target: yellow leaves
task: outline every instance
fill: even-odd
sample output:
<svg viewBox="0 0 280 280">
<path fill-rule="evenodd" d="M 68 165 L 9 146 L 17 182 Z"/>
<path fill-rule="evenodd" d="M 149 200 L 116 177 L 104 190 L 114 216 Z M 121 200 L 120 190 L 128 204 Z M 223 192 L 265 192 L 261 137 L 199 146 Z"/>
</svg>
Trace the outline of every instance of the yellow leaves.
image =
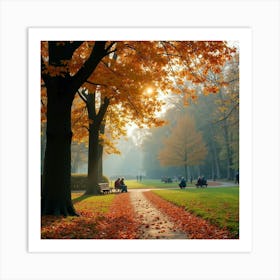
<svg viewBox="0 0 280 280">
<path fill-rule="evenodd" d="M 183 86 L 185 82 L 184 80 L 180 79 L 179 78 L 176 82 L 178 86 Z"/>
<path fill-rule="evenodd" d="M 161 165 L 166 166 L 179 166 L 186 165 L 190 166 L 199 164 L 206 158 L 207 150 L 202 138 L 202 134 L 196 130 L 195 123 L 192 117 L 187 114 L 180 118 L 179 118 L 176 124 L 172 129 L 169 137 L 164 141 L 164 145 L 163 149 L 159 152 L 159 158 Z"/>
<path fill-rule="evenodd" d="M 127 123 L 134 122 L 139 126 L 146 127 L 160 126 L 164 123 L 157 117 L 164 103 L 158 94 L 159 92 L 183 95 L 183 101 L 185 105 L 197 101 L 198 95 L 194 88 L 199 85 L 205 95 L 219 92 L 219 87 L 207 82 L 209 71 L 215 75 L 221 75 L 221 66 L 226 62 L 231 51 L 223 41 L 208 42 L 204 41 L 167 41 L 163 42 L 151 41 L 117 41 L 116 46 L 116 53 L 104 57 L 87 81 L 83 86 L 91 93 L 98 91 L 99 96 L 110 98 L 110 103 L 106 117 L 106 129 L 112 140 L 117 138 L 126 133 L 125 128 Z M 43 73 L 52 77 L 58 76 L 63 77 L 67 75 L 73 78 L 79 69 L 84 66 L 94 47 L 95 41 L 84 41 L 68 60 L 61 60 L 59 66 L 48 65 L 48 42 L 41 42 L 41 53 L 46 67 Z M 84 102 L 79 103 L 75 98 L 72 114 L 72 125 L 75 139 L 82 139 L 87 137 L 87 126 L 93 124 L 93 120 L 87 118 L 87 114 L 84 108 Z M 96 102 L 97 112 L 101 103 Z M 102 139 L 109 148 L 111 144 Z M 66 42 L 59 42 L 63 47 Z M 112 42 L 107 42 L 107 47 Z M 43 108 L 42 114 L 46 113 Z"/>
<path fill-rule="evenodd" d="M 178 87 L 174 87 L 173 89 L 172 87 L 172 93 L 174 94 L 178 94 L 178 95 L 182 93 L 182 90 L 179 88 Z"/>
<path fill-rule="evenodd" d="M 217 86 L 211 85 L 207 85 L 209 86 L 205 86 L 203 89 L 203 93 L 204 95 L 208 95 L 212 93 L 215 94 L 219 92 L 220 88 Z"/>
<path fill-rule="evenodd" d="M 41 109 L 41 114 L 46 114 L 47 111 L 46 106 L 42 106 Z"/>
<path fill-rule="evenodd" d="M 191 104 L 192 103 L 197 101 L 198 97 L 196 90 L 197 89 L 191 88 L 186 88 L 184 89 L 183 102 L 184 106 L 187 106 Z"/>
</svg>

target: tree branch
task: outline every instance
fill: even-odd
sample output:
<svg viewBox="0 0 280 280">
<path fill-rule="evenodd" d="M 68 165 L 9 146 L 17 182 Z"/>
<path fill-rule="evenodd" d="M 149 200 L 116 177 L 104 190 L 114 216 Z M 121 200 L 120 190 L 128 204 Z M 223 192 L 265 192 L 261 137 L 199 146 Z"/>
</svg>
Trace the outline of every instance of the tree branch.
<svg viewBox="0 0 280 280">
<path fill-rule="evenodd" d="M 212 122 L 212 124 L 216 124 L 221 122 L 224 121 L 229 118 L 229 117 L 239 105 L 239 103 L 238 103 L 234 105 L 227 114 L 224 115 L 224 117 L 214 122 Z"/>
<path fill-rule="evenodd" d="M 100 109 L 97 115 L 98 121 L 101 123 L 103 120 L 108 107 L 110 103 L 110 99 L 107 97 L 105 97 L 102 104 L 101 103 Z"/>
<path fill-rule="evenodd" d="M 84 128 L 88 130 L 89 133 L 90 129 L 86 126 L 82 126 L 82 128 Z"/>
<path fill-rule="evenodd" d="M 97 86 L 101 86 L 108 87 L 108 85 L 97 83 L 92 82 L 88 80 L 87 79 L 86 83 Z"/>
<path fill-rule="evenodd" d="M 112 41 L 109 46 L 104 50 L 107 52 L 108 54 L 108 52 L 112 46 L 117 42 L 113 41 Z M 115 51 L 110 51 L 112 52 L 116 51 L 114 50 Z"/>
<path fill-rule="evenodd" d="M 72 78 L 72 85 L 76 92 L 82 84 L 88 79 L 102 59 L 102 58 L 106 56 L 107 54 L 105 47 L 106 41 L 96 41 L 91 53 L 89 57 L 82 67 L 80 69 Z"/>
</svg>

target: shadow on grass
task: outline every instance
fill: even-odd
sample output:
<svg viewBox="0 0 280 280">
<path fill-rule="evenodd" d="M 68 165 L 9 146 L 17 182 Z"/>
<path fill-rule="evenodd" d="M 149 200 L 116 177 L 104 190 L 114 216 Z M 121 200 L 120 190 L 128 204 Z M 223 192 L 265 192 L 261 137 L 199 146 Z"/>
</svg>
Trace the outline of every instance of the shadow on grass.
<svg viewBox="0 0 280 280">
<path fill-rule="evenodd" d="M 74 204 L 82 201 L 92 196 L 93 195 L 89 195 L 83 194 L 82 195 L 73 199 L 72 200 L 73 205 Z"/>
</svg>

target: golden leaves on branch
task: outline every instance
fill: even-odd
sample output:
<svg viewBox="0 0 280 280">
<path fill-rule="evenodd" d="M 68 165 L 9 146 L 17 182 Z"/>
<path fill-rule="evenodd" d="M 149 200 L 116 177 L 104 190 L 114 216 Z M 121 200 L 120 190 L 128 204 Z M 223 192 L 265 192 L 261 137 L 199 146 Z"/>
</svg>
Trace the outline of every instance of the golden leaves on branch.
<svg viewBox="0 0 280 280">
<path fill-rule="evenodd" d="M 227 86 L 223 79 L 218 87 L 214 82 L 209 82 L 209 73 L 216 75 L 221 74 L 221 69 L 227 60 L 231 59 L 236 50 L 228 47 L 226 42 L 219 41 L 117 41 L 109 51 L 114 51 L 105 56 L 86 82 L 82 86 L 90 93 L 97 92 L 101 98 L 108 98 L 110 102 L 106 115 L 106 128 L 107 138 L 113 140 L 125 134 L 125 128 L 128 123 L 134 123 L 141 127 L 145 126 L 150 127 L 163 125 L 163 121 L 157 117 L 162 108 L 164 101 L 159 97 L 159 93 L 165 94 L 170 93 L 183 95 L 183 101 L 186 106 L 191 102 L 196 102 L 198 95 L 194 85 L 200 85 L 202 93 L 206 95 L 219 92 L 219 87 Z M 42 60 L 45 65 L 42 73 L 51 77 L 57 77 L 74 76 L 85 64 L 91 53 L 95 44 L 95 41 L 84 41 L 75 51 L 70 59 L 60 61 L 60 65 L 49 65 L 48 50 L 48 42 L 41 42 L 41 50 Z M 85 110 L 85 104 L 75 98 L 72 111 L 72 128 L 74 132 L 74 139 L 80 141 L 87 136 L 88 125 L 92 124 L 92 120 L 88 120 Z M 100 102 L 96 102 L 95 106 L 100 106 Z M 107 42 L 107 47 L 113 42 Z M 63 40 L 57 44 L 64 44 Z M 146 88 L 152 89 L 149 93 Z M 191 88 L 188 83 L 193 84 Z"/>
</svg>

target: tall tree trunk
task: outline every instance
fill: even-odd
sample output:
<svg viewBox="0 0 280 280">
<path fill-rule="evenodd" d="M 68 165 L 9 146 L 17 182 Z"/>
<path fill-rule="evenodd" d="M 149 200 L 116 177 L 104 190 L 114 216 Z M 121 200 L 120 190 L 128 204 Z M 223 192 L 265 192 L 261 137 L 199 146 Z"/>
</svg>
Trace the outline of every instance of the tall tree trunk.
<svg viewBox="0 0 280 280">
<path fill-rule="evenodd" d="M 184 175 L 187 183 L 188 179 L 188 167 L 185 163 L 184 168 Z"/>
<path fill-rule="evenodd" d="M 77 215 L 73 206 L 71 199 L 71 191 L 70 187 L 71 173 L 71 143 L 72 139 L 71 124 L 71 107 L 75 94 L 82 85 L 92 74 L 103 57 L 107 55 L 111 45 L 105 49 L 106 41 L 97 41 L 94 46 L 90 55 L 87 60 L 73 77 L 70 72 L 60 73 L 58 74 L 50 72 L 42 57 L 41 58 L 41 76 L 45 83 L 47 90 L 48 101 L 47 106 L 47 141 L 45 154 L 43 182 L 41 201 L 41 214 L 60 215 Z M 66 41 L 61 44 L 54 41 L 49 41 L 48 46 L 49 55 L 48 64 L 54 68 L 64 66 L 64 62 L 71 59 L 74 53 L 83 43 L 83 41 Z"/>
<path fill-rule="evenodd" d="M 98 194 L 99 172 L 99 160 L 100 152 L 99 134 L 102 127 L 102 123 L 108 107 L 109 105 L 109 99 L 105 97 L 100 106 L 98 113 L 96 113 L 95 102 L 95 92 L 87 95 L 82 95 L 82 97 L 86 103 L 88 113 L 88 117 L 90 121 L 89 124 L 89 139 L 88 162 L 88 184 L 86 194 L 92 195 L 93 194 Z"/>
<path fill-rule="evenodd" d="M 95 101 L 95 92 L 88 94 L 86 97 L 85 95 L 88 114 L 89 122 L 89 128 L 88 151 L 88 176 L 86 194 L 90 195 L 99 194 L 98 185 L 98 153 L 99 137 L 100 123 L 98 120 L 98 115 L 96 114 Z"/>
<path fill-rule="evenodd" d="M 90 124 L 89 135 L 89 140 L 88 161 L 88 184 L 86 192 L 86 194 L 90 195 L 94 194 L 98 194 L 98 159 L 98 155 L 99 135 L 99 128 L 96 124 L 92 124 L 91 126 Z"/>
<path fill-rule="evenodd" d="M 65 87 L 55 85 L 52 87 L 48 88 L 47 121 L 47 136 L 46 149 L 44 163 L 44 176 L 41 201 L 41 215 L 77 215 L 73 206 L 71 199 L 70 179 L 71 169 L 71 142 L 72 138 L 71 123 L 71 107 L 74 95 L 70 93 L 66 94 L 60 90 Z"/>
<path fill-rule="evenodd" d="M 103 178 L 103 146 L 104 148 L 103 142 L 102 144 L 100 140 L 98 146 L 98 178 L 99 182 L 102 182 Z M 104 120 L 101 124 L 100 129 L 100 134 L 103 135 L 104 135 L 105 131 L 105 122 Z"/>
<path fill-rule="evenodd" d="M 226 120 L 225 119 L 224 126 L 224 134 L 226 150 L 227 160 L 227 179 L 230 180 L 232 179 L 232 172 L 233 174 L 232 165 L 232 154 L 230 145 L 230 141 L 228 127 Z"/>
<path fill-rule="evenodd" d="M 43 174 L 44 163 L 44 159 L 46 143 L 46 123 L 43 123 L 41 126 L 41 174 Z"/>
<path fill-rule="evenodd" d="M 214 174 L 216 178 L 220 178 L 221 176 L 219 161 L 216 142 L 214 139 L 214 135 L 215 135 L 213 131 L 213 126 L 211 123 L 210 127 L 211 139 L 211 144 L 213 153 L 214 169 Z M 213 177 L 214 179 L 214 176 Z"/>
</svg>

